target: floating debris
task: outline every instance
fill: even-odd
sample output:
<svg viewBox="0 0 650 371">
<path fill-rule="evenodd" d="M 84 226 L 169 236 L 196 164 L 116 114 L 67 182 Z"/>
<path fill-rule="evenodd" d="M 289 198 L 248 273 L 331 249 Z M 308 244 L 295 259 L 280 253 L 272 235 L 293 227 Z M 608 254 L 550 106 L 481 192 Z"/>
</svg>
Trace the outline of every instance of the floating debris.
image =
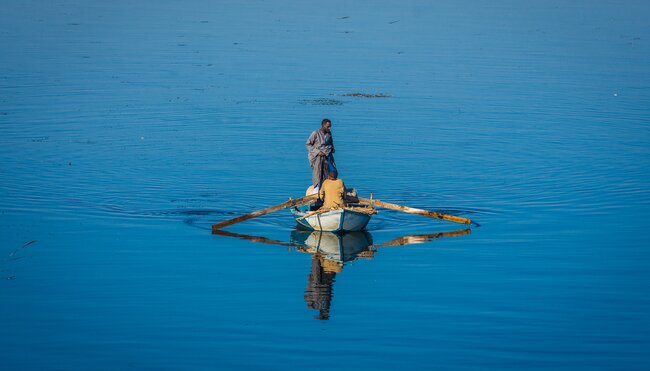
<svg viewBox="0 0 650 371">
<path fill-rule="evenodd" d="M 389 24 L 393 24 L 398 22 L 401 20 L 397 20 L 389 22 Z"/>
<path fill-rule="evenodd" d="M 13 256 L 19 251 L 39 241 L 35 240 L 33 240 L 26 243 L 20 247 L 15 249 L 12 253 L 9 254 L 10 257 Z"/>
<path fill-rule="evenodd" d="M 316 99 L 308 99 L 300 100 L 299 103 L 302 104 L 316 105 L 333 106 L 339 106 L 344 104 L 344 102 L 339 100 L 334 99 L 322 98 L 318 98 Z"/>
<path fill-rule="evenodd" d="M 347 93 L 343 94 L 336 94 L 339 96 L 354 97 L 373 98 L 385 98 L 390 97 L 390 95 L 386 95 L 382 93 L 375 94 L 361 93 Z"/>
</svg>

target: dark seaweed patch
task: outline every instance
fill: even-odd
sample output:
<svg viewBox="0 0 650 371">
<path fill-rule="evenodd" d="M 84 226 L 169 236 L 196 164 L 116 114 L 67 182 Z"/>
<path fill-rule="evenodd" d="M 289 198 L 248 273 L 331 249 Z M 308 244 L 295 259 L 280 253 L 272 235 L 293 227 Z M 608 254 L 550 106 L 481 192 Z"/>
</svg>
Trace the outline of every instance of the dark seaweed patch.
<svg viewBox="0 0 650 371">
<path fill-rule="evenodd" d="M 318 98 L 316 99 L 308 99 L 300 100 L 299 102 L 300 104 L 309 105 L 313 105 L 334 106 L 340 106 L 346 103 L 340 100 L 325 98 Z"/>
<path fill-rule="evenodd" d="M 363 93 L 347 93 L 343 94 L 337 94 L 337 96 L 353 97 L 372 98 L 385 98 L 390 97 L 390 95 L 386 95 L 382 93 L 373 94 Z"/>
</svg>

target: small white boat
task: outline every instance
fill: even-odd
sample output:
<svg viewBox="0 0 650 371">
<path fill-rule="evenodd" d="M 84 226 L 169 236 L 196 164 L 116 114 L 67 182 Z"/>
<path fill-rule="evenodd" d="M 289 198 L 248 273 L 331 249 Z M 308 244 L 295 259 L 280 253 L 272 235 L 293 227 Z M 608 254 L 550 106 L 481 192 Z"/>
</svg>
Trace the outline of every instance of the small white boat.
<svg viewBox="0 0 650 371">
<path fill-rule="evenodd" d="M 366 227 L 371 218 L 376 212 L 374 208 L 366 206 L 352 206 L 339 209 L 311 211 L 312 205 L 307 205 L 300 207 L 293 207 L 291 211 L 299 225 L 304 228 L 310 230 L 333 232 L 342 232 L 361 231 Z"/>
</svg>

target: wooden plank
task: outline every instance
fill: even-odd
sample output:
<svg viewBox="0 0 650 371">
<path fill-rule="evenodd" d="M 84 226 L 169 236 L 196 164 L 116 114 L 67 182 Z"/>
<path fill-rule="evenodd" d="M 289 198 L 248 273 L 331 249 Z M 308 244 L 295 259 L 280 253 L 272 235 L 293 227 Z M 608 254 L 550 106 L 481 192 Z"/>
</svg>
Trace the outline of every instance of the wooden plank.
<svg viewBox="0 0 650 371">
<path fill-rule="evenodd" d="M 325 213 L 331 211 L 333 211 L 329 209 L 321 209 L 323 208 L 314 211 L 311 211 L 305 214 L 305 215 L 298 218 L 296 218 L 296 221 L 302 220 L 309 217 L 319 214 Z"/>
<path fill-rule="evenodd" d="M 264 215 L 280 210 L 290 207 L 299 206 L 312 203 L 317 200 L 318 195 L 311 195 L 303 197 L 296 199 L 290 199 L 283 203 L 263 209 L 246 214 L 235 218 L 220 222 L 212 225 L 212 230 L 213 232 L 227 226 L 241 222 Z"/>
<path fill-rule="evenodd" d="M 359 197 L 359 201 L 366 203 L 374 207 L 380 207 L 412 214 L 420 215 L 444 220 L 462 224 L 471 224 L 472 222 L 470 219 L 426 210 L 421 209 L 413 208 L 406 206 L 384 202 L 380 200 L 376 199 L 370 199 Z"/>
</svg>

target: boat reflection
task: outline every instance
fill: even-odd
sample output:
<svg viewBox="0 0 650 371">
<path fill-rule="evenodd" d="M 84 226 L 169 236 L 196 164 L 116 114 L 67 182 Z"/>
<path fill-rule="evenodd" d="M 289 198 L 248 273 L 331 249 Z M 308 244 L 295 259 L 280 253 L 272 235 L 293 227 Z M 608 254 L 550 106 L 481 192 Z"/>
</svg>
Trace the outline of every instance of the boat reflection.
<svg viewBox="0 0 650 371">
<path fill-rule="evenodd" d="M 291 242 L 298 246 L 297 250 L 314 254 L 321 256 L 328 261 L 333 262 L 342 267 L 344 262 L 353 261 L 358 257 L 362 257 L 367 252 L 372 252 L 373 242 L 372 236 L 366 231 L 349 232 L 344 234 L 337 234 L 330 232 L 293 230 L 291 234 Z"/>
<path fill-rule="evenodd" d="M 221 230 L 213 231 L 218 235 L 238 238 L 260 243 L 292 247 L 297 251 L 311 254 L 311 269 L 307 279 L 307 286 L 303 295 L 308 308 L 320 311 L 316 319 L 325 320 L 329 319 L 333 292 L 333 286 L 337 273 L 341 273 L 345 264 L 361 258 L 372 259 L 378 248 L 392 246 L 403 246 L 407 245 L 425 243 L 438 238 L 463 236 L 471 233 L 471 229 L 463 229 L 454 231 L 402 236 L 380 244 L 375 244 L 371 235 L 368 231 L 351 232 L 340 234 L 329 232 L 295 230 L 291 232 L 290 242 L 285 242 L 262 237 L 235 233 Z"/>
<path fill-rule="evenodd" d="M 322 320 L 328 320 L 332 298 L 334 281 L 337 273 L 342 271 L 344 263 L 362 257 L 371 257 L 374 253 L 372 236 L 364 231 L 339 234 L 328 232 L 295 230 L 291 234 L 291 241 L 298 246 L 296 250 L 312 254 L 311 265 L 311 270 L 308 276 L 304 297 L 307 307 L 320 312 L 315 318 Z"/>
</svg>

